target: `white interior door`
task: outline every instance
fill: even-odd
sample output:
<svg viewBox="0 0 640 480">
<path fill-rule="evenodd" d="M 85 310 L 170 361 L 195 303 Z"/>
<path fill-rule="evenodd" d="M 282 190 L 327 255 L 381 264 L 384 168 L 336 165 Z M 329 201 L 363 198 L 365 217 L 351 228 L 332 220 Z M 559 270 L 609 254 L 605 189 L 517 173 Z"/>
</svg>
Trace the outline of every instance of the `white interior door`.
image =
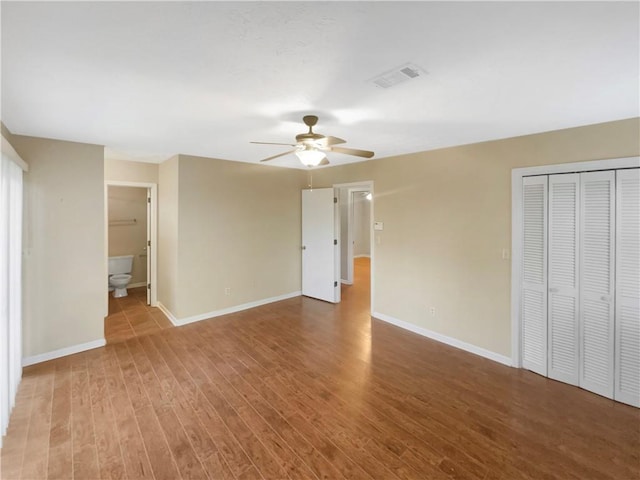
<svg viewBox="0 0 640 480">
<path fill-rule="evenodd" d="M 318 189 L 302 190 L 302 294 L 311 297 L 334 303 L 340 302 L 339 269 L 339 248 L 337 244 L 336 227 L 336 203 L 334 203 L 334 188 L 322 188 Z"/>
<path fill-rule="evenodd" d="M 616 301 L 615 324 L 615 365 L 614 398 L 619 401 L 640 407 L 640 169 L 617 170 L 616 191 L 617 200 L 616 213 Z"/>
<path fill-rule="evenodd" d="M 615 171 L 610 171 L 580 173 L 580 203 L 579 260 L 580 270 L 579 289 L 580 363 L 579 367 L 580 387 L 613 399 L 614 347 L 614 269 L 615 247 L 614 230 L 615 210 Z"/>
<path fill-rule="evenodd" d="M 146 248 L 147 252 L 146 271 L 147 272 L 146 277 L 147 280 L 146 285 L 146 301 L 147 305 L 151 305 L 151 280 L 152 276 L 151 271 L 151 260 L 152 262 L 151 247 L 155 248 L 155 245 L 151 245 L 152 224 L 151 203 L 151 190 L 147 188 L 147 223 L 146 221 L 147 229 L 147 244 Z"/>
<path fill-rule="evenodd" d="M 523 178 L 523 239 L 521 292 L 522 344 L 522 357 L 523 367 L 542 375 L 547 375 L 547 176 Z"/>
<path fill-rule="evenodd" d="M 579 220 L 578 210 L 579 200 L 579 174 L 549 175 L 549 240 L 548 281 L 548 377 L 574 385 L 579 385 L 579 338 L 578 315 L 578 242 Z"/>
</svg>

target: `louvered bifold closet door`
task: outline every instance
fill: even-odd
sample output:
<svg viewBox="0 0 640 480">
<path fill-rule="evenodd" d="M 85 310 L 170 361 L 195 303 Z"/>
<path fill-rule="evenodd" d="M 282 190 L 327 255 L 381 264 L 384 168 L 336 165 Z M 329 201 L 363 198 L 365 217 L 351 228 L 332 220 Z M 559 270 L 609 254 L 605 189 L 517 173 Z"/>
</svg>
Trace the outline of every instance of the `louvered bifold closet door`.
<svg viewBox="0 0 640 480">
<path fill-rule="evenodd" d="M 601 172 L 588 172 L 580 174 L 580 204 L 579 259 L 580 277 L 579 282 L 580 370 L 580 387 L 613 399 L 614 347 L 614 266 L 615 246 L 614 229 L 615 211 L 615 171 L 603 171 Z"/>
<path fill-rule="evenodd" d="M 578 296 L 578 242 L 579 220 L 578 210 L 579 200 L 579 174 L 549 175 L 549 241 L 548 278 L 548 377 L 575 385 L 579 385 Z"/>
<path fill-rule="evenodd" d="M 640 406 L 640 169 L 617 170 L 616 201 L 616 302 L 615 325 L 615 383 L 614 398 L 619 401 L 636 406 Z"/>
<path fill-rule="evenodd" d="M 547 307 L 546 303 L 547 249 L 547 175 L 537 177 L 524 177 L 523 182 L 523 247 L 521 288 L 522 350 L 523 367 L 542 375 L 547 375 Z"/>
</svg>

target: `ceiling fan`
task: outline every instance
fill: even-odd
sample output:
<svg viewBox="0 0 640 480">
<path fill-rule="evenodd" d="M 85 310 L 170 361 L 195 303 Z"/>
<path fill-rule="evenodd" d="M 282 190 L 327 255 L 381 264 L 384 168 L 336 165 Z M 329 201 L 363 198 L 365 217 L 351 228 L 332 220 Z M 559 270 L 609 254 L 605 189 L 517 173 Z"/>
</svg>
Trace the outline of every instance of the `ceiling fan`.
<svg viewBox="0 0 640 480">
<path fill-rule="evenodd" d="M 326 136 L 313 132 L 312 128 L 318 123 L 318 117 L 314 115 L 307 115 L 303 117 L 303 121 L 309 128 L 308 132 L 296 135 L 296 143 L 250 142 L 256 144 L 283 145 L 291 146 L 296 148 L 261 160 L 259 162 L 264 162 L 293 153 L 295 153 L 303 164 L 309 167 L 326 165 L 330 163 L 326 157 L 325 152 L 333 152 L 357 156 L 365 158 L 370 158 L 374 156 L 374 152 L 370 151 L 341 147 L 335 146 L 346 143 L 346 141 L 337 137 L 330 136 Z"/>
</svg>

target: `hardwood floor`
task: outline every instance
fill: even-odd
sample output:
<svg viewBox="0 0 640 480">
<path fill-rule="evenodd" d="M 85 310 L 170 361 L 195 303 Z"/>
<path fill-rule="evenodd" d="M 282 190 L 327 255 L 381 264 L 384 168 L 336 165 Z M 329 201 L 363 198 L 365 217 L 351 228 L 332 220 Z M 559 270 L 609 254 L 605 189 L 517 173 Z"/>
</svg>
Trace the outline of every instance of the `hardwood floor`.
<svg viewBox="0 0 640 480">
<path fill-rule="evenodd" d="M 515 370 L 369 318 L 368 263 L 361 259 L 354 286 L 343 287 L 343 301 L 339 306 L 300 297 L 210 320 L 138 336 L 97 349 L 26 368 L 2 454 L 2 479 L 115 478 L 180 479 L 477 479 L 600 479 L 637 480 L 640 476 L 640 411 L 523 370 Z"/>
<path fill-rule="evenodd" d="M 106 343 L 115 343 L 139 336 L 152 334 L 164 329 L 174 326 L 158 308 L 148 306 L 146 302 L 146 288 L 142 287 L 128 288 L 128 297 L 113 298 L 112 292 L 108 293 L 109 314 L 105 319 L 104 331 Z"/>
</svg>

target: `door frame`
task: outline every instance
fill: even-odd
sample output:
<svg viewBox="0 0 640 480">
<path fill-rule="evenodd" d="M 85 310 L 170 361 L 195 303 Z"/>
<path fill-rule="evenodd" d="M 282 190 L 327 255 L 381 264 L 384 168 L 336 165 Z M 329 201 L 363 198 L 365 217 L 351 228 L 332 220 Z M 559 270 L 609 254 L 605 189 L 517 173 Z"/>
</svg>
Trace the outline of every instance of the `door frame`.
<svg viewBox="0 0 640 480">
<path fill-rule="evenodd" d="M 108 250 L 109 246 L 108 241 L 108 187 L 115 186 L 141 188 L 147 189 L 150 200 L 150 216 L 147 220 L 150 231 L 151 248 L 147 250 L 147 255 L 148 269 L 152 273 L 146 282 L 151 283 L 150 294 L 150 306 L 156 307 L 158 303 L 157 298 L 157 203 L 157 183 L 118 181 L 106 180 L 104 190 L 104 217 L 105 227 L 104 231 L 105 247 L 105 272 L 108 272 Z M 108 296 L 105 296 L 105 317 L 108 316 Z M 105 289 L 108 293 L 108 274 L 105 278 Z"/>
<path fill-rule="evenodd" d="M 565 173 L 577 173 L 591 171 L 608 170 L 640 167 L 640 157 L 636 156 L 601 160 L 547 165 L 532 167 L 514 168 L 511 175 L 512 185 L 512 194 L 511 203 L 512 215 L 511 222 L 512 226 L 511 237 L 511 350 L 512 367 L 522 368 L 520 301 L 521 293 L 522 255 L 522 230 L 523 226 L 522 219 L 522 179 L 528 176 L 547 175 Z"/>
<path fill-rule="evenodd" d="M 352 238 L 351 234 L 352 228 L 351 196 L 353 191 L 369 191 L 372 196 L 370 207 L 370 274 L 370 289 L 371 295 L 370 312 L 374 312 L 374 304 L 375 293 L 374 288 L 375 284 L 374 279 L 375 251 L 374 247 L 375 243 L 374 238 L 374 207 L 375 197 L 373 180 L 362 180 L 364 181 L 335 184 L 333 184 L 334 191 L 338 191 L 342 188 L 347 188 L 349 196 L 348 205 L 348 241 Z M 338 255 L 339 260 L 341 260 L 341 241 L 343 232 L 341 230 L 341 223 L 338 219 L 338 246 L 339 250 Z M 351 254 L 351 267 L 352 271 L 351 280 L 353 280 L 353 246 L 348 244 Z M 340 273 L 339 278 L 343 277 Z"/>
</svg>

